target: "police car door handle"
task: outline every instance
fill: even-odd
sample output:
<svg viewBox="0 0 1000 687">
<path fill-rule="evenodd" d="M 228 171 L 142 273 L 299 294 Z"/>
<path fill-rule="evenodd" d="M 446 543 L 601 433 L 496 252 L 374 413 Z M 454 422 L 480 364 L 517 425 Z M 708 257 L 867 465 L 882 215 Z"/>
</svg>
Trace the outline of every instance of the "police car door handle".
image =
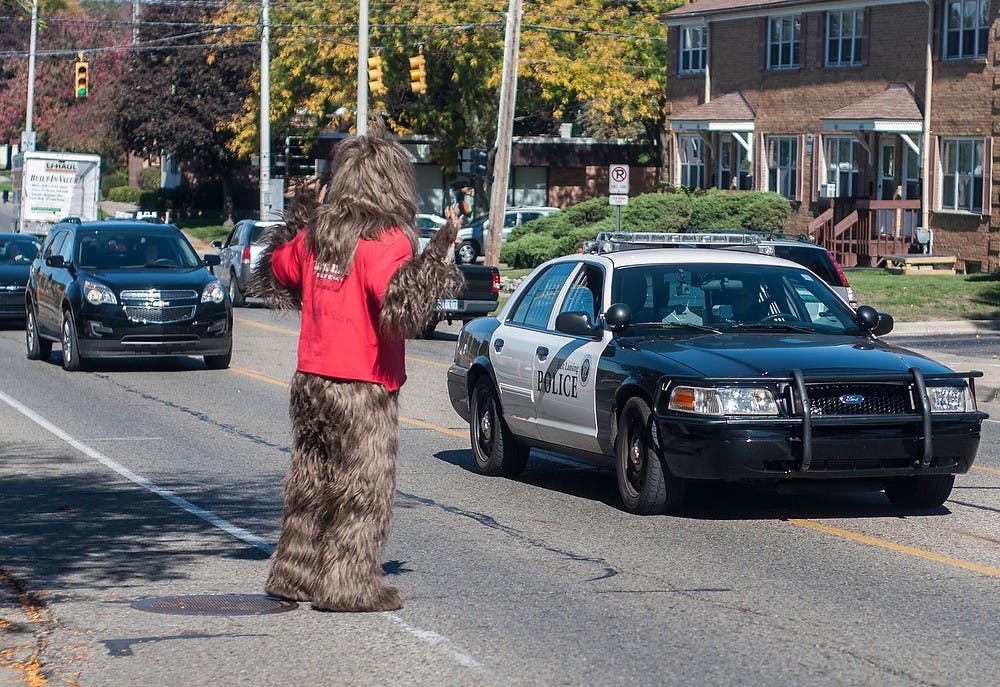
<svg viewBox="0 0 1000 687">
<path fill-rule="evenodd" d="M 494 340 L 493 344 L 495 351 L 500 352 L 504 346 L 505 343 L 503 339 L 498 338 Z"/>
<path fill-rule="evenodd" d="M 548 348 L 543 346 L 539 346 L 536 350 L 536 355 L 540 360 L 544 360 L 548 356 L 549 352 Z"/>
</svg>

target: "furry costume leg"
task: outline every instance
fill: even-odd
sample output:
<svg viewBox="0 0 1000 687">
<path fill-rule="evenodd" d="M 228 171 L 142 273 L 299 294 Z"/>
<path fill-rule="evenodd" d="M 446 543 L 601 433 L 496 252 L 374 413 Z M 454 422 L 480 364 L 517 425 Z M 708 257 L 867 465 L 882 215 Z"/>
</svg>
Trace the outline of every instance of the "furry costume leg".
<svg viewBox="0 0 1000 687">
<path fill-rule="evenodd" d="M 390 528 L 398 446 L 398 396 L 377 384 L 338 381 L 297 372 L 293 381 L 292 414 L 294 429 L 293 466 L 286 481 L 286 511 L 279 545 L 274 554 L 267 590 L 289 599 L 296 597 L 279 591 L 304 590 L 316 609 L 342 611 L 382 611 L 403 607 L 400 591 L 382 583 L 381 557 Z"/>
</svg>

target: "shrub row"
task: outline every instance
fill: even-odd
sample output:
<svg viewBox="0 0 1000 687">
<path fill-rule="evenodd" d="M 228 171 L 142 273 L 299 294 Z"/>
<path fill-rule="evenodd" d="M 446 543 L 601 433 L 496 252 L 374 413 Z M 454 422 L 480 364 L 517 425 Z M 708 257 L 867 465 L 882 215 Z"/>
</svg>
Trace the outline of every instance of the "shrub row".
<svg viewBox="0 0 1000 687">
<path fill-rule="evenodd" d="M 684 229 L 736 229 L 766 231 L 776 231 L 782 228 L 791 210 L 789 202 L 778 194 L 767 192 L 728 193 L 717 191 L 690 191 L 681 189 L 677 191 L 645 194 L 629 199 L 629 204 L 622 208 L 622 230 L 641 232 L 675 232 Z M 575 252 L 587 241 L 594 239 L 599 232 L 616 230 L 615 208 L 604 198 L 593 198 L 550 215 L 540 218 L 514 229 L 501 250 L 500 259 L 513 268 L 532 268 L 551 258 Z"/>
</svg>

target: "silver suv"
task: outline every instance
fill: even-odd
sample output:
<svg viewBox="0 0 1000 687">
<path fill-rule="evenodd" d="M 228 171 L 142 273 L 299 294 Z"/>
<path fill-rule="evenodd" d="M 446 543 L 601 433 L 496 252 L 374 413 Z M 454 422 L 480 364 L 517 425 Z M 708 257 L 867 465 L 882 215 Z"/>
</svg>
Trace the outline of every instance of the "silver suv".
<svg viewBox="0 0 1000 687">
<path fill-rule="evenodd" d="M 283 225 L 281 221 L 257 221 L 248 219 L 237 222 L 224 242 L 219 240 L 214 241 L 210 244 L 219 250 L 220 265 L 215 268 L 215 273 L 226 286 L 234 306 L 244 306 L 246 302 L 246 284 L 263 248 L 261 241 L 263 234 L 272 227 Z"/>
<path fill-rule="evenodd" d="M 456 252 L 456 261 L 467 264 L 474 262 L 479 256 L 484 254 L 488 233 L 487 226 L 489 215 L 481 215 L 459 230 L 457 236 L 461 243 Z M 558 212 L 559 208 L 547 206 L 523 206 L 509 208 L 505 210 L 504 224 L 501 243 L 505 242 L 513 228 L 543 216 Z"/>
</svg>

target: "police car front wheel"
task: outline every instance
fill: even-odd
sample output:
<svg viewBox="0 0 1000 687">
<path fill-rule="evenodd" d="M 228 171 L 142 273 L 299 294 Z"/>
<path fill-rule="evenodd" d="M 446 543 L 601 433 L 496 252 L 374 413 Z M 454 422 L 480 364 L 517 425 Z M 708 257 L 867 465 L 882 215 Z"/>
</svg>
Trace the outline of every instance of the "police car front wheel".
<svg viewBox="0 0 1000 687">
<path fill-rule="evenodd" d="M 683 480 L 672 475 L 662 460 L 648 404 L 640 397 L 633 397 L 626 402 L 620 414 L 616 453 L 616 473 L 620 496 L 627 510 L 637 514 L 660 514 L 678 512 L 682 507 L 686 489 Z"/>
<path fill-rule="evenodd" d="M 503 420 L 499 402 L 496 393 L 488 379 L 481 379 L 476 383 L 472 396 L 470 429 L 472 449 L 478 469 L 484 474 L 512 477 L 521 473 L 526 466 L 529 452 L 528 447 L 518 442 Z"/>
</svg>

